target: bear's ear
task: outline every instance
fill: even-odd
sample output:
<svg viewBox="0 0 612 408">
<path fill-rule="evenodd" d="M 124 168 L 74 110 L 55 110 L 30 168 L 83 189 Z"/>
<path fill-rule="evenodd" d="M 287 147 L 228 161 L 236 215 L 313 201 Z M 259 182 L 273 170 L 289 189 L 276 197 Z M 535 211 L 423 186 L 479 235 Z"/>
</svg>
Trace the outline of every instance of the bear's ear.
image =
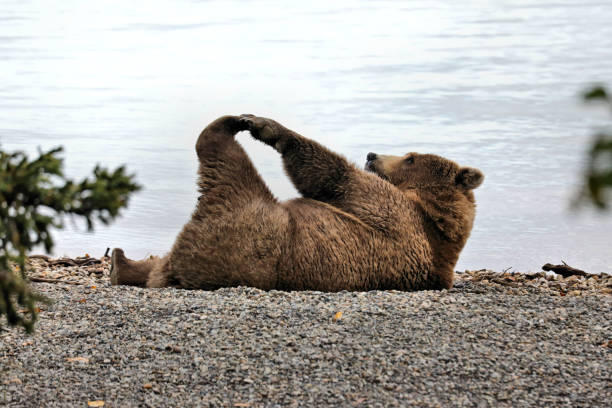
<svg viewBox="0 0 612 408">
<path fill-rule="evenodd" d="M 468 167 L 462 167 L 458 173 L 455 179 L 456 184 L 465 188 L 469 190 L 477 188 L 483 182 L 484 178 L 483 173 L 479 170 L 474 168 Z"/>
</svg>

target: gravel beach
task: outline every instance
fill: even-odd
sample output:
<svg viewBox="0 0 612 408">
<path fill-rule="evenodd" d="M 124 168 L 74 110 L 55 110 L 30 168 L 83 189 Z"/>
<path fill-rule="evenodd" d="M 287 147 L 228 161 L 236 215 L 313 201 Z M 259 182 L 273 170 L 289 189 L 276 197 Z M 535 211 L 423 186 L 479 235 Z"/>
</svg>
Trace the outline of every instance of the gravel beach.
<svg viewBox="0 0 612 408">
<path fill-rule="evenodd" d="M 42 305 L 35 335 L 25 335 L 23 330 L 0 328 L 0 405 L 11 407 L 66 406 L 144 407 L 197 406 L 253 407 L 268 406 L 337 406 L 358 407 L 419 406 L 515 407 L 540 406 L 605 407 L 612 401 L 612 277 L 564 278 L 548 274 L 531 276 L 480 271 L 458 274 L 455 287 L 447 291 L 398 292 L 390 291 L 328 293 L 263 291 L 245 287 L 221 289 L 213 292 L 109 286 L 107 259 L 85 266 L 47 265 L 44 259 L 33 260 L 33 277 L 50 282 L 32 282 L 34 289 L 54 300 L 52 304 Z"/>
</svg>

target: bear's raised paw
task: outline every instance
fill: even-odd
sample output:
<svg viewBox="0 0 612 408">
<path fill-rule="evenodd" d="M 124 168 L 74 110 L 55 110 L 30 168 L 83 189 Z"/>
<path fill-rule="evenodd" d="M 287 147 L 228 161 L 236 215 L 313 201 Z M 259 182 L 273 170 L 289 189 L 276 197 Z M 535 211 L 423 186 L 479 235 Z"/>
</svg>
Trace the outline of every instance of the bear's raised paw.
<svg viewBox="0 0 612 408">
<path fill-rule="evenodd" d="M 279 146 L 277 145 L 283 133 L 283 127 L 274 120 L 249 114 L 243 114 L 238 117 L 241 124 L 247 127 L 253 137 L 279 150 Z"/>
</svg>

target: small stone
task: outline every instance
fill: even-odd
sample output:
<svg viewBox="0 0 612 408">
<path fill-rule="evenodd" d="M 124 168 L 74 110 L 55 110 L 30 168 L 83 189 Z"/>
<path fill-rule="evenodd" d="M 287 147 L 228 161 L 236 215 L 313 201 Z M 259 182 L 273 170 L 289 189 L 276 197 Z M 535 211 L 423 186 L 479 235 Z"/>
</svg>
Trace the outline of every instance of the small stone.
<svg viewBox="0 0 612 408">
<path fill-rule="evenodd" d="M 325 293 L 312 291 L 264 291 L 242 287 L 212 291 L 115 287 L 108 285 L 108 264 L 102 264 L 105 280 L 98 280 L 82 268 L 59 268 L 49 275 L 61 275 L 82 285 L 44 284 L 33 283 L 38 291 L 54 301 L 37 321 L 36 336 L 25 336 L 21 331 L 0 329 L 0 349 L 0 401 L 8 400 L 8 406 L 71 406 L 107 395 L 112 406 L 185 406 L 197 388 L 197 405 L 206 406 L 349 406 L 607 406 L 606 384 L 611 372 L 605 359 L 612 345 L 609 329 L 610 298 L 603 289 L 612 290 L 612 277 L 578 282 L 543 279 L 542 286 L 521 274 L 506 275 L 489 271 L 458 274 L 458 284 L 450 291 L 386 291 Z M 527 366 L 536 377 L 547 378 L 532 389 L 532 377 L 523 375 Z M 92 364 L 65 361 L 79 355 L 90 356 Z M 339 310 L 350 314 L 334 324 L 333 317 Z M 560 297 L 565 287 L 581 296 Z M 137 392 L 124 392 L 117 398 L 116 390 L 129 389 L 131 383 Z M 583 390 L 576 390 L 575 384 L 586 384 Z M 30 396 L 40 389 L 36 402 Z M 8 381 L 18 377 L 23 384 Z M 87 303 L 76 302 L 87 297 Z"/>
<path fill-rule="evenodd" d="M 432 302 L 428 300 L 424 300 L 421 304 L 421 308 L 426 309 L 431 307 L 432 306 Z"/>
</svg>

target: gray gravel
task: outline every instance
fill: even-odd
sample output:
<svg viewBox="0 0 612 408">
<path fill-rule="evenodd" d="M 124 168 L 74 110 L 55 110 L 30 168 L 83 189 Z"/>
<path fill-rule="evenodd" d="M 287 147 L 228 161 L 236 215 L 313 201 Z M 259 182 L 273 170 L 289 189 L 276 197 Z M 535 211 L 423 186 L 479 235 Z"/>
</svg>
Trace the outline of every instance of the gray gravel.
<svg viewBox="0 0 612 408">
<path fill-rule="evenodd" d="M 87 406 L 88 402 L 104 401 L 106 407 L 150 406 L 155 407 L 178 406 L 475 406 L 569 406 L 608 407 L 612 397 L 612 295 L 561 297 L 534 290 L 518 290 L 462 281 L 451 291 L 339 293 L 261 291 L 250 288 L 231 288 L 212 292 L 101 286 L 83 286 L 42 283 L 32 285 L 56 302 L 43 308 L 35 336 L 28 336 L 17 330 L 0 329 L 0 403 L 10 407 Z M 333 320 L 338 311 L 343 313 L 339 320 Z"/>
</svg>

